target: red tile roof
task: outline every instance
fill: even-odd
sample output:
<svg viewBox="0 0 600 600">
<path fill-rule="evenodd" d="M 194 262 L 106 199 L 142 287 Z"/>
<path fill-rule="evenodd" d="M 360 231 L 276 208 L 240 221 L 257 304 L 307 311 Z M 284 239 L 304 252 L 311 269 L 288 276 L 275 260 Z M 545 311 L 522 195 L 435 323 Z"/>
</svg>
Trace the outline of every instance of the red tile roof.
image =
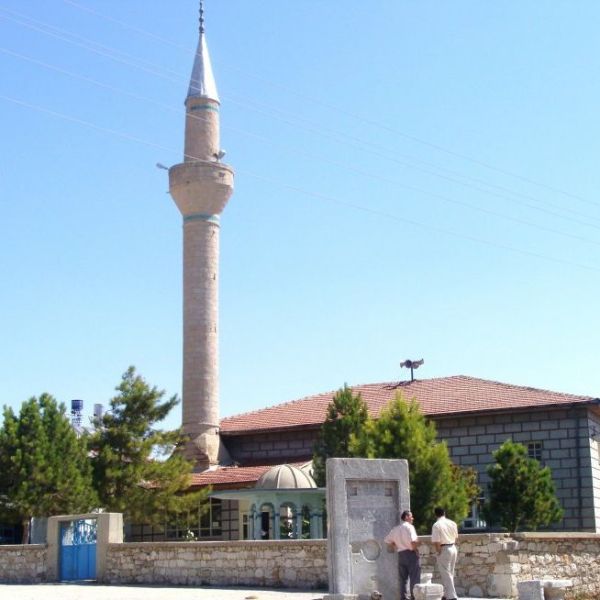
<svg viewBox="0 0 600 600">
<path fill-rule="evenodd" d="M 210 485 L 217 488 L 225 484 L 229 485 L 234 484 L 238 487 L 246 487 L 242 484 L 247 484 L 247 487 L 252 487 L 263 474 L 274 466 L 272 463 L 268 465 L 231 467 L 217 467 L 216 469 L 192 474 L 192 487 L 199 486 L 206 486 Z M 301 463 L 286 463 L 294 466 L 299 467 L 307 463 L 305 461 Z"/>
<path fill-rule="evenodd" d="M 355 393 L 359 392 L 367 405 L 371 416 L 377 416 L 399 391 L 408 399 L 417 398 L 425 415 L 431 416 L 526 408 L 537 408 L 576 403 L 600 402 L 598 398 L 561 393 L 485 380 L 460 375 L 450 377 L 411 381 L 357 385 L 352 388 Z M 234 435 L 253 431 L 274 430 L 320 425 L 325 419 L 326 409 L 336 391 L 331 391 L 259 410 L 221 419 L 221 432 L 225 435 Z"/>
<path fill-rule="evenodd" d="M 199 473 L 192 473 L 192 486 L 198 486 L 217 485 L 226 483 L 245 484 L 243 483 L 251 484 L 256 482 L 272 465 L 263 466 L 241 467 L 219 467 L 214 470 L 209 470 Z"/>
</svg>

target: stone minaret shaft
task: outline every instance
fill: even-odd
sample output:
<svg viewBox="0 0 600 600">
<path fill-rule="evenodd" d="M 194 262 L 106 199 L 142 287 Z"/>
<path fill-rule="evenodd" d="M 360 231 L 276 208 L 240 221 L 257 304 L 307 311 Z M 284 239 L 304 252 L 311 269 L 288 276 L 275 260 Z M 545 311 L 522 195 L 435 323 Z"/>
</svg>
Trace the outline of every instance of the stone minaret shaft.
<svg viewBox="0 0 600 600">
<path fill-rule="evenodd" d="M 220 449 L 219 432 L 218 306 L 219 236 L 219 217 L 233 191 L 233 169 L 219 161 L 222 157 L 219 136 L 219 100 L 204 34 L 203 22 L 201 18 L 200 37 L 187 98 L 185 102 L 186 109 L 184 162 L 171 167 L 169 171 L 170 192 L 183 217 L 183 411 L 182 422 L 184 434 L 189 438 L 184 452 L 187 457 L 195 461 L 197 471 L 219 463 Z"/>
</svg>

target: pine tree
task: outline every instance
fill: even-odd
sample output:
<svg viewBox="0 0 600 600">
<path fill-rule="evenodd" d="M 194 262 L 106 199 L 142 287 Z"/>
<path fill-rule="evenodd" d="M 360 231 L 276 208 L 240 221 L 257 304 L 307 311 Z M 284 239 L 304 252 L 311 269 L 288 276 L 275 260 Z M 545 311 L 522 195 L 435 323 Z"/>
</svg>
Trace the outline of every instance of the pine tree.
<svg viewBox="0 0 600 600">
<path fill-rule="evenodd" d="M 491 479 L 489 487 L 489 501 L 484 507 L 484 515 L 489 524 L 498 524 L 512 532 L 519 530 L 535 530 L 539 527 L 561 520 L 563 511 L 556 497 L 555 488 L 549 467 L 542 467 L 538 461 L 528 457 L 527 450 L 524 445 L 507 440 L 493 454 L 495 462 L 486 469 Z"/>
<path fill-rule="evenodd" d="M 367 406 L 359 394 L 354 395 L 351 388 L 346 385 L 337 391 L 328 406 L 326 418 L 321 428 L 319 438 L 314 448 L 313 461 L 313 476 L 318 486 L 324 487 L 326 483 L 325 465 L 327 458 L 336 457 L 342 458 L 352 456 L 348 449 L 351 436 L 359 433 L 367 420 L 368 416 Z"/>
<path fill-rule="evenodd" d="M 109 511 L 122 512 L 129 523 L 164 524 L 167 519 L 175 520 L 189 511 L 197 512 L 208 496 L 209 490 L 193 493 L 188 492 L 191 481 L 192 463 L 186 460 L 175 448 L 184 441 L 179 431 L 164 431 L 156 428 L 157 424 L 164 420 L 178 402 L 177 396 L 162 402 L 165 392 L 151 386 L 130 367 L 122 377 L 121 383 L 116 389 L 118 393 L 110 402 L 110 409 L 95 424 L 95 429 L 88 440 L 92 458 L 94 482 L 102 507 Z"/>
<path fill-rule="evenodd" d="M 369 419 L 359 433 L 354 435 L 349 449 L 353 456 L 362 456 L 370 458 L 402 458 L 408 460 L 410 488 L 411 509 L 415 517 L 415 525 L 419 532 L 425 533 L 429 531 L 435 506 L 444 506 L 448 516 L 457 521 L 463 520 L 468 513 L 470 504 L 478 492 L 473 472 L 457 467 L 451 462 L 446 444 L 436 440 L 437 434 L 435 424 L 425 419 L 416 400 L 408 402 L 399 393 L 394 400 L 383 410 L 377 419 Z"/>
<path fill-rule="evenodd" d="M 23 526 L 23 544 L 28 542 L 31 517 L 41 517 L 63 514 L 85 512 L 97 506 L 97 498 L 92 486 L 91 466 L 87 456 L 86 440 L 78 437 L 67 418 L 64 404 L 58 405 L 55 399 L 47 394 L 42 394 L 39 399 L 34 397 L 23 404 L 18 418 L 10 408 L 4 407 L 4 420 L 0 435 L 0 511 L 4 517 L 19 520 Z"/>
</svg>

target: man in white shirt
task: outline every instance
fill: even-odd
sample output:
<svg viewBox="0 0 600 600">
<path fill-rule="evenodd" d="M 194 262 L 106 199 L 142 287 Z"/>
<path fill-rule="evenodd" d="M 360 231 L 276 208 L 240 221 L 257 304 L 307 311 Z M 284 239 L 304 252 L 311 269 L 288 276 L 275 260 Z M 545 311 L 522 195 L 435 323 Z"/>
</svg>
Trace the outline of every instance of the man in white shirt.
<svg viewBox="0 0 600 600">
<path fill-rule="evenodd" d="M 415 584 L 420 583 L 421 572 L 420 559 L 418 551 L 418 537 L 415 529 L 412 523 L 414 519 L 411 511 L 404 511 L 401 515 L 401 523 L 393 528 L 384 539 L 384 542 L 398 553 L 398 562 L 400 585 L 400 600 L 414 599 L 413 589 Z M 410 579 L 410 595 L 408 591 L 408 582 Z"/>
<path fill-rule="evenodd" d="M 444 589 L 444 598 L 448 600 L 457 600 L 457 596 L 454 584 L 454 573 L 457 556 L 457 551 L 456 544 L 458 537 L 458 529 L 456 523 L 445 516 L 445 509 L 438 507 L 433 511 L 437 519 L 432 528 L 432 535 L 431 540 L 435 547 L 437 555 L 437 563 Z"/>
</svg>

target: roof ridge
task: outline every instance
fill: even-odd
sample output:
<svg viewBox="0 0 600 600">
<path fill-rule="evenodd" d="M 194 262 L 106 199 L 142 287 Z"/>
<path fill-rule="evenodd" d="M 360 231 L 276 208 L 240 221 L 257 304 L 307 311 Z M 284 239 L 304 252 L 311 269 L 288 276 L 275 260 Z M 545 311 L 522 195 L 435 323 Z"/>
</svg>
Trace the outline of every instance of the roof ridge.
<svg viewBox="0 0 600 600">
<path fill-rule="evenodd" d="M 513 389 L 527 390 L 531 391 L 547 393 L 547 394 L 560 395 L 585 399 L 594 399 L 597 397 L 583 394 L 576 394 L 569 392 L 564 392 L 543 388 L 518 384 L 508 383 L 490 379 L 486 379 L 464 375 L 459 375 L 452 377 L 455 378 L 461 377 L 473 381 L 481 381 L 481 382 L 494 384 Z"/>
<path fill-rule="evenodd" d="M 395 394 L 402 393 L 407 398 L 416 398 L 421 406 L 424 414 L 431 418 L 436 415 L 464 414 L 474 412 L 496 410 L 512 410 L 516 407 L 523 408 L 536 408 L 588 404 L 600 405 L 600 398 L 507 383 L 463 375 L 409 381 L 372 383 L 349 386 L 356 393 L 360 392 L 367 405 L 370 415 L 377 417 L 385 404 L 393 400 Z M 248 431 L 282 430 L 300 427 L 315 427 L 321 425 L 325 418 L 325 404 L 330 401 L 335 392 L 331 391 L 301 398 L 228 418 L 221 421 L 222 431 L 228 435 L 237 435 Z"/>
<path fill-rule="evenodd" d="M 221 418 L 221 421 L 226 421 L 232 419 L 238 418 L 242 416 L 255 414 L 259 412 L 262 412 L 268 409 L 273 408 L 281 407 L 294 404 L 311 398 L 315 398 L 319 396 L 326 396 L 334 393 L 339 390 L 335 390 L 330 392 L 323 392 L 305 396 L 292 400 L 253 410 L 236 414 Z"/>
<path fill-rule="evenodd" d="M 221 422 L 226 421 L 248 415 L 249 416 L 270 409 L 282 407 L 290 405 L 321 396 L 329 396 L 334 394 L 344 387 L 343 386 L 329 391 L 304 395 L 302 397 L 249 411 L 234 414 L 220 419 Z M 350 389 L 372 386 L 379 387 L 397 385 L 405 382 L 393 380 L 395 381 L 378 382 L 348 385 Z M 424 379 L 416 379 L 413 381 L 433 381 L 443 379 L 450 379 L 452 378 L 467 377 L 460 375 L 452 376 Z M 410 380 L 404 383 L 412 383 Z"/>
</svg>

